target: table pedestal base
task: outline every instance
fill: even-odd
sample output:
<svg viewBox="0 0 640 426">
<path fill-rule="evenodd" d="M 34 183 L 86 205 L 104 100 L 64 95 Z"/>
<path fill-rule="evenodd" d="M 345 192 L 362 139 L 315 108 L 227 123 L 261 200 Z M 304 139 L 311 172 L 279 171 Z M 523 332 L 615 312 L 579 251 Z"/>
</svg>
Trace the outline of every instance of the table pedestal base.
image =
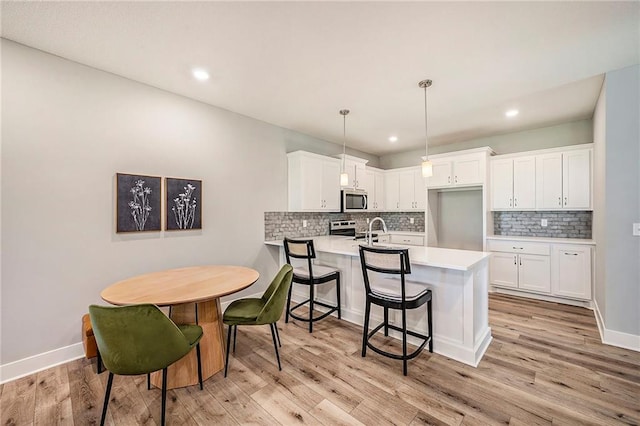
<svg viewBox="0 0 640 426">
<path fill-rule="evenodd" d="M 224 354 L 225 348 L 222 315 L 219 298 L 198 303 L 198 324 L 203 328 L 203 336 L 200 341 L 202 372 L 203 382 L 224 368 Z M 167 389 L 190 386 L 198 384 L 197 357 L 195 347 L 191 352 L 168 368 L 167 381 Z M 171 309 L 171 319 L 177 324 L 196 324 L 196 314 L 195 303 L 188 304 L 174 305 Z M 159 389 L 162 385 L 162 371 L 151 373 L 151 383 Z"/>
</svg>

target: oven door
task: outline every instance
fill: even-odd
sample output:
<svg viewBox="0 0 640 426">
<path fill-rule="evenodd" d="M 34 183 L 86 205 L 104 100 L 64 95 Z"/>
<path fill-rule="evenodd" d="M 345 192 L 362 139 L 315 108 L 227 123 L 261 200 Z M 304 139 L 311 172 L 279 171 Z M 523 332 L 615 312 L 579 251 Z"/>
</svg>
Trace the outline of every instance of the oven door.
<svg viewBox="0 0 640 426">
<path fill-rule="evenodd" d="M 357 211 L 367 210 L 367 193 L 363 192 L 349 191 L 343 191 L 342 202 L 342 212 Z"/>
</svg>

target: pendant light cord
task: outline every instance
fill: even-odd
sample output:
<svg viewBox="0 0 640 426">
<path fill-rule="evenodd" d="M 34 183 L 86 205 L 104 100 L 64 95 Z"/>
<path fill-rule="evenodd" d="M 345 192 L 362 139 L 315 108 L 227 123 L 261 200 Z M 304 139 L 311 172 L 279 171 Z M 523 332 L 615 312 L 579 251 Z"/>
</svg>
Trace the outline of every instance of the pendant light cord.
<svg viewBox="0 0 640 426">
<path fill-rule="evenodd" d="M 425 162 L 428 158 L 428 144 L 427 113 L 427 87 L 425 84 L 424 91 L 424 101 L 425 109 L 424 107 L 425 115 Z"/>
<path fill-rule="evenodd" d="M 346 157 L 345 158 L 346 150 L 346 114 L 344 114 L 343 117 L 343 152 L 342 171 L 344 174 L 346 165 L 345 161 Z"/>
</svg>

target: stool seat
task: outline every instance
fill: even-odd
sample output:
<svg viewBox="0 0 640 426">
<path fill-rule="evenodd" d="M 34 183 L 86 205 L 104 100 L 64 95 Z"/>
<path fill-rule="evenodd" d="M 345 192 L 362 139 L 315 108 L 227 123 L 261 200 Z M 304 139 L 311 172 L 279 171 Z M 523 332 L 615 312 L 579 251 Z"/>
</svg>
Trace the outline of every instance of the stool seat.
<svg viewBox="0 0 640 426">
<path fill-rule="evenodd" d="M 321 265 L 313 264 L 313 279 L 320 279 L 328 277 L 339 272 L 337 269 Z M 308 280 L 310 276 L 308 267 L 303 266 L 293 269 L 294 278 L 300 278 Z"/>
</svg>

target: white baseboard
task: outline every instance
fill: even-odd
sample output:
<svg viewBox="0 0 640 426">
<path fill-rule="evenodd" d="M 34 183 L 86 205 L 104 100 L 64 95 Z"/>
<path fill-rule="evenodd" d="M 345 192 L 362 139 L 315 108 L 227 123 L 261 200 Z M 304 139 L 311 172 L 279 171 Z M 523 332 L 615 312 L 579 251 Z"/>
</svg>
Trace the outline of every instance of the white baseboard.
<svg viewBox="0 0 640 426">
<path fill-rule="evenodd" d="M 71 345 L 46 352 L 5 364 L 0 365 L 0 384 L 15 380 L 38 372 L 52 367 L 84 357 L 84 349 L 81 341 Z M 222 312 L 234 299 L 230 299 L 221 303 Z M 244 297 L 254 298 L 258 298 L 262 296 L 262 292 Z"/>
<path fill-rule="evenodd" d="M 71 345 L 32 356 L 6 364 L 0 365 L 0 384 L 15 380 L 55 366 L 84 357 L 83 344 L 80 342 Z"/>
<path fill-rule="evenodd" d="M 595 315 L 602 342 L 604 344 L 610 345 L 640 352 L 640 336 L 631 334 L 608 329 L 606 328 L 605 323 L 598 306 L 597 301 L 594 301 L 596 315 Z"/>
</svg>

